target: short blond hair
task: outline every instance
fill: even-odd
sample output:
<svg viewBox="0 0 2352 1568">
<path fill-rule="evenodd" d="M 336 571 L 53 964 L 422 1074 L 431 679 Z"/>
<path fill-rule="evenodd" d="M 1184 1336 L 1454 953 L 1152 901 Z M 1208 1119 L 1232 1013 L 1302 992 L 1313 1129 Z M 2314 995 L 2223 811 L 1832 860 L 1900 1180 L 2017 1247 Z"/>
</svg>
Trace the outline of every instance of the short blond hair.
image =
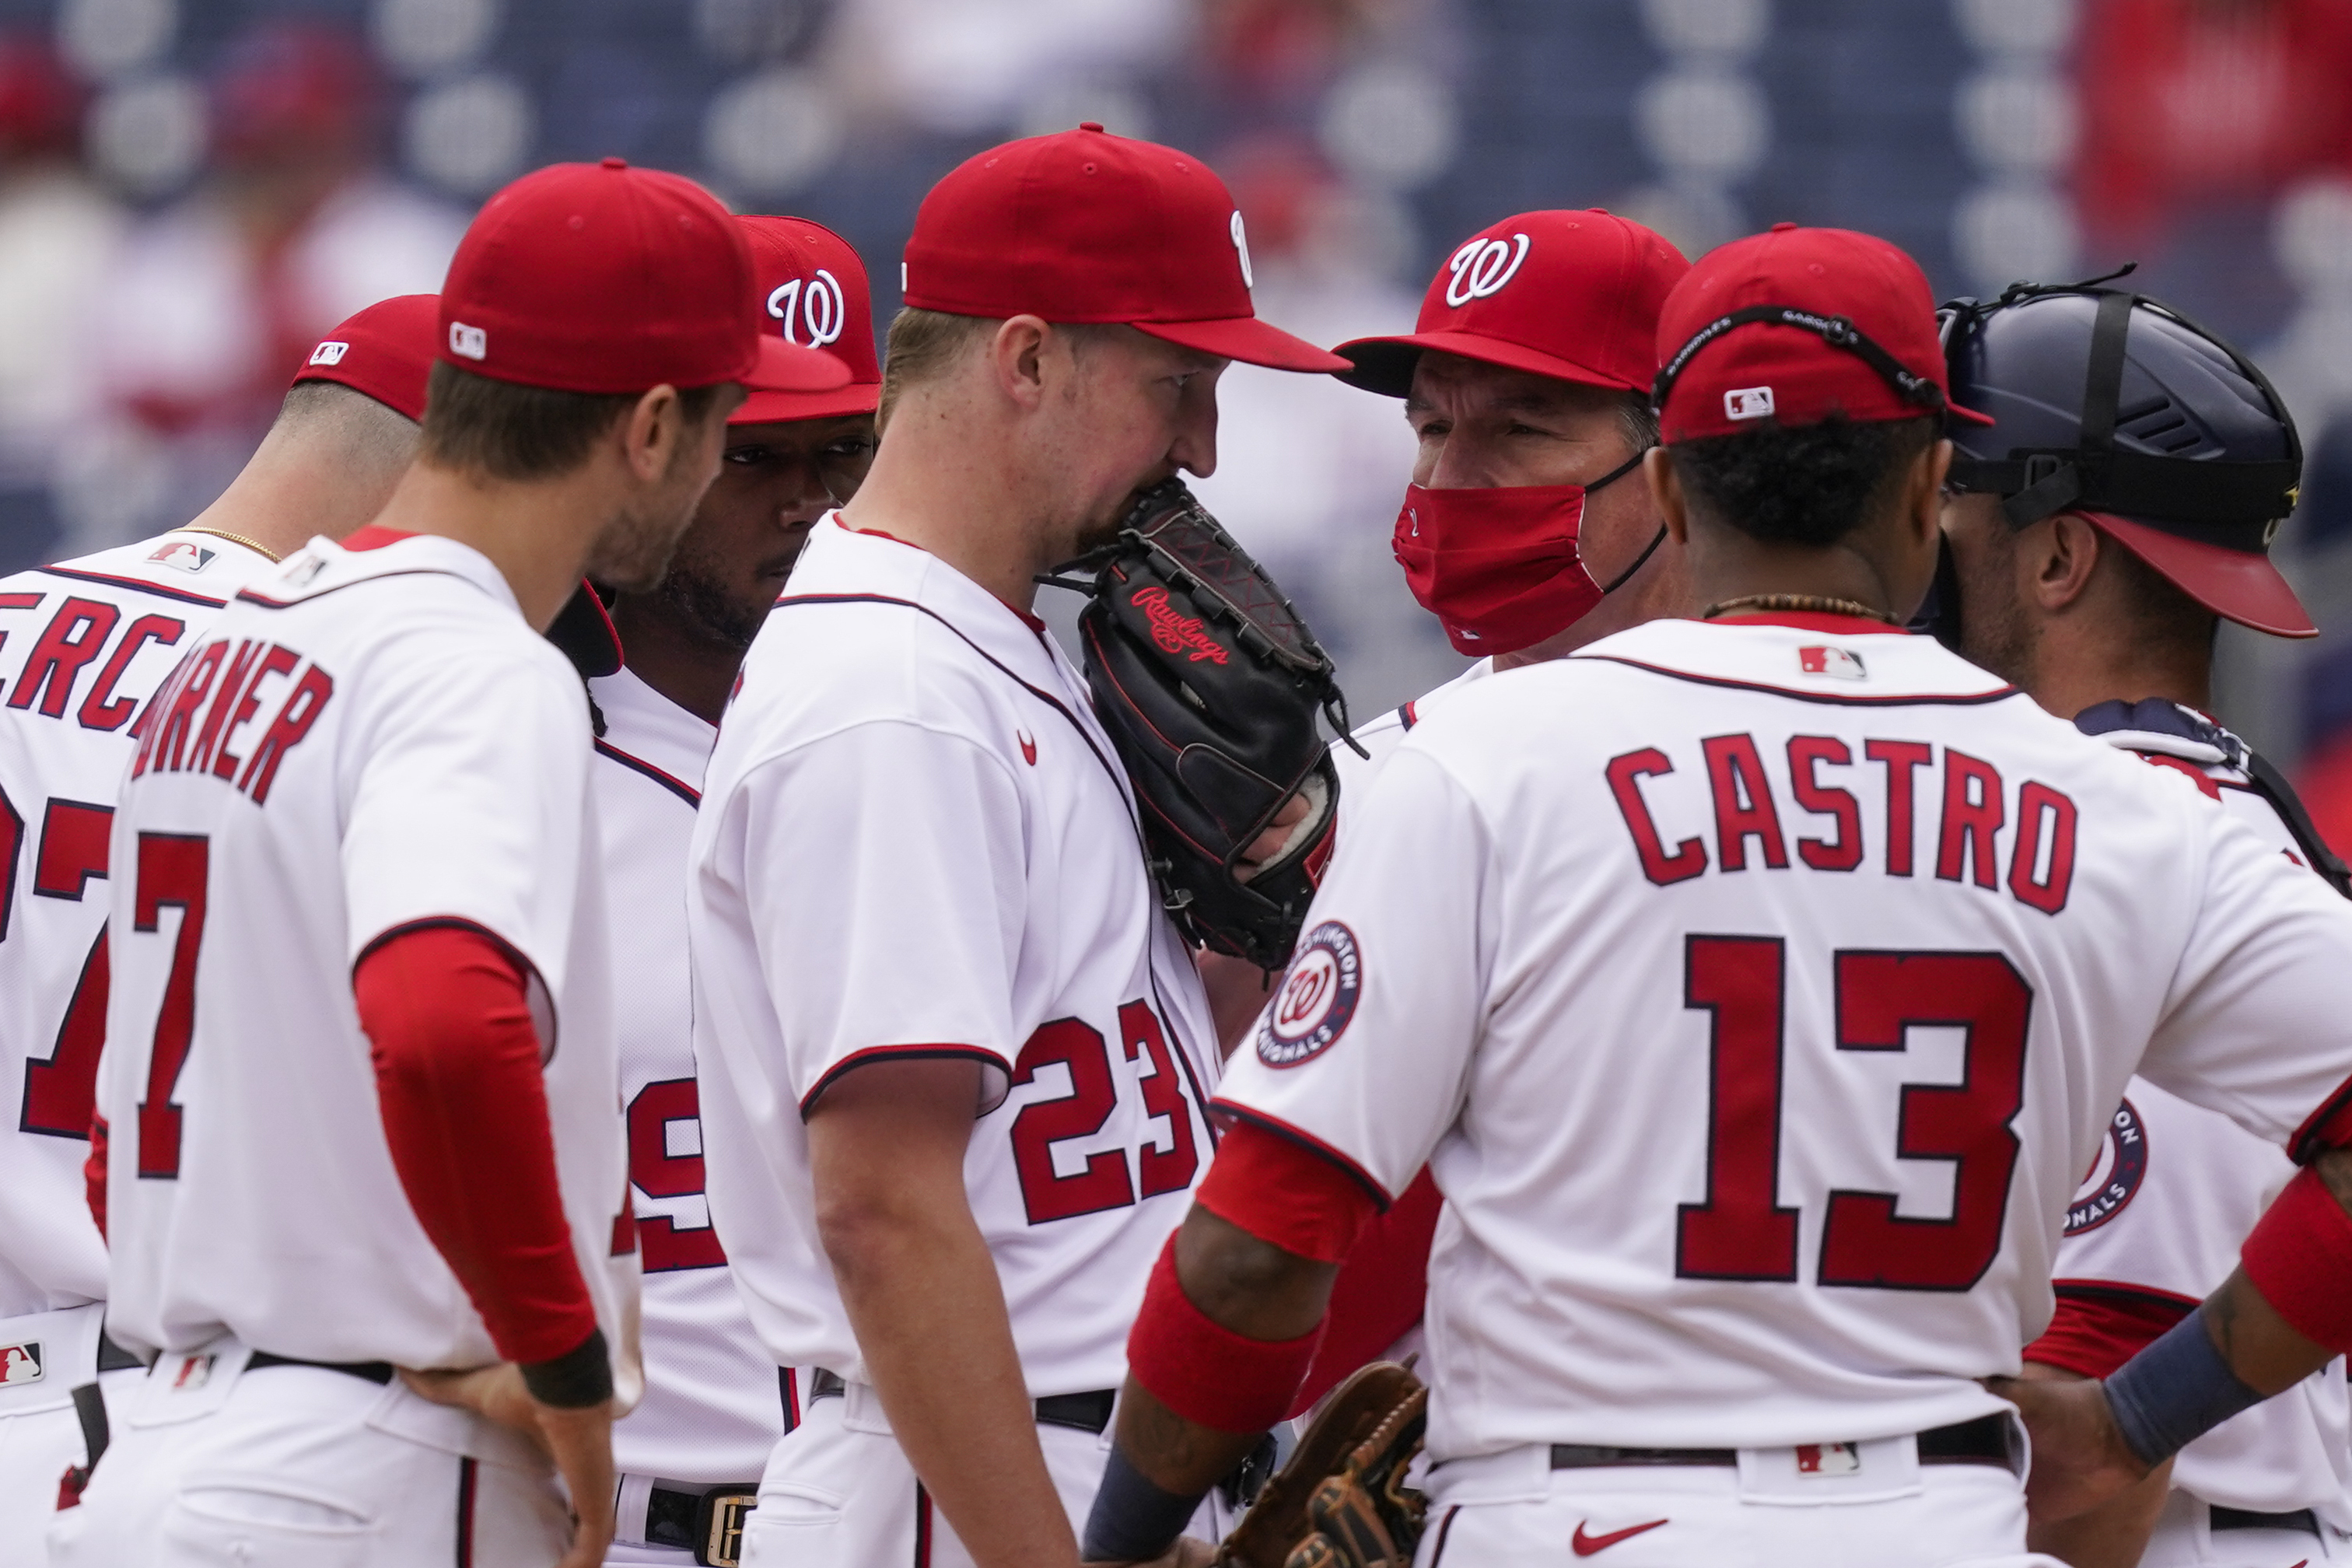
<svg viewBox="0 0 2352 1568">
<path fill-rule="evenodd" d="M 994 333 L 1002 320 L 905 308 L 897 314 L 887 331 L 877 422 L 886 422 L 898 401 L 910 387 L 938 380 L 977 343 Z"/>
<path fill-rule="evenodd" d="M 941 378 L 970 352 L 993 335 L 1004 320 L 902 308 L 887 332 L 882 386 L 877 411 L 877 424 L 886 423 L 896 403 L 908 389 Z M 1082 357 L 1122 329 L 1116 323 L 1051 323 L 1055 332 L 1067 338 L 1073 356 Z"/>
</svg>

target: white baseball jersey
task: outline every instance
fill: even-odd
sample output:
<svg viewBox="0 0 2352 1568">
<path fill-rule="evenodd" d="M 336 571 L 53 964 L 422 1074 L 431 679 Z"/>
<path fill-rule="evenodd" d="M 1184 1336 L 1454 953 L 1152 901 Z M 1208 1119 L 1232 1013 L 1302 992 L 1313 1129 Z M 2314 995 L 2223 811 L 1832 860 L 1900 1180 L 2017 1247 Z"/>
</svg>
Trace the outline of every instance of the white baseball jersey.
<svg viewBox="0 0 2352 1568">
<path fill-rule="evenodd" d="M 631 1184 L 643 1267 L 641 1342 L 646 1373 L 646 1397 L 614 1433 L 615 1462 L 624 1473 L 709 1484 L 757 1479 L 784 1427 L 783 1381 L 751 1331 L 708 1208 L 694 1053 L 684 886 L 694 816 L 716 729 L 625 669 L 590 683 L 591 696 L 606 721 L 592 775 L 610 907 L 615 911 L 613 984 Z"/>
<path fill-rule="evenodd" d="M 1973 1380 L 2009 1372 L 2051 1313 L 2050 1268 L 2068 1203 L 2134 1068 L 2281 1142 L 2347 1093 L 2344 1019 L 2352 1014 L 2352 908 L 2205 804 L 2189 782 L 2102 747 L 1930 641 L 1818 616 L 1791 624 L 1656 622 L 1459 691 L 1412 731 L 1360 805 L 1356 843 L 1335 859 L 1284 984 L 1230 1069 L 1219 1104 L 1311 1142 L 1392 1194 L 1427 1160 L 1447 1200 L 1430 1262 L 1431 1453 L 1439 1461 L 1559 1441 L 1682 1447 L 1772 1447 L 1900 1436 L 2004 1408 Z"/>
<path fill-rule="evenodd" d="M 1492 658 L 1479 659 L 1458 675 L 1422 696 L 1357 726 L 1350 733 L 1364 754 L 1343 743 L 1329 750 L 1340 782 L 1339 822 L 1342 831 L 1333 847 L 1336 855 L 1358 801 L 1370 786 L 1378 773 L 1421 719 L 1453 695 L 1495 674 Z"/>
<path fill-rule="evenodd" d="M 95 1077 L 104 1036 L 110 957 L 105 946 L 110 824 L 139 709 L 240 585 L 270 564 L 262 553 L 211 535 L 179 531 L 0 580 L 0 1320 L 103 1300 L 106 1252 L 82 1194 Z"/>
<path fill-rule="evenodd" d="M 2231 1121 L 2135 1077 L 2111 1125 L 2096 1162 L 2073 1201 L 2056 1263 L 2056 1290 L 2148 1298 L 2191 1309 L 2230 1277 L 2246 1236 L 2295 1169 L 2277 1145 L 2250 1134 Z M 2232 1418 L 2184 1448 L 2176 1459 L 2170 1484 L 2209 1502 L 2257 1512 L 2285 1512 L 2308 1508 L 2337 1527 L 2352 1527 L 2352 1397 L 2341 1357 L 2292 1389 Z M 2302 863 L 2293 835 L 2242 767 L 2243 744 L 2195 714 L 2179 710 L 2179 720 L 2158 728 L 2105 731 L 2100 739 L 2169 766 L 2184 762 L 2213 785 L 2213 798 L 2273 850 Z"/>
<path fill-rule="evenodd" d="M 454 924 L 488 932 L 530 968 L 562 1206 L 625 1407 L 635 1397 L 635 1261 L 624 1156 L 585 695 L 570 664 L 522 620 L 505 580 L 484 556 L 446 538 L 377 535 L 363 551 L 319 541 L 244 592 L 154 700 L 113 824 L 112 989 L 98 1103 L 109 1124 L 110 1330 L 132 1348 L 193 1350 L 226 1332 L 276 1355 L 460 1368 L 499 1359 L 479 1315 L 417 1219 L 394 1168 L 351 979 L 356 963 L 382 940 L 422 927 Z"/>
<path fill-rule="evenodd" d="M 842 1073 L 890 1058 L 959 1057 L 980 1062 L 985 1087 L 964 1170 L 974 1216 L 994 1256 L 1030 1392 L 1037 1396 L 1118 1387 L 1145 1279 L 1213 1149 L 1204 1100 L 1217 1058 L 1205 999 L 1188 953 L 1150 888 L 1125 775 L 1091 709 L 1083 677 L 1037 626 L 925 552 L 827 520 L 817 524 L 782 599 L 750 651 L 741 687 L 722 727 L 695 833 L 688 912 L 695 957 L 696 1041 L 711 1208 L 761 1337 L 776 1361 L 862 1376 L 862 1360 L 816 1237 L 803 1114 Z"/>
</svg>

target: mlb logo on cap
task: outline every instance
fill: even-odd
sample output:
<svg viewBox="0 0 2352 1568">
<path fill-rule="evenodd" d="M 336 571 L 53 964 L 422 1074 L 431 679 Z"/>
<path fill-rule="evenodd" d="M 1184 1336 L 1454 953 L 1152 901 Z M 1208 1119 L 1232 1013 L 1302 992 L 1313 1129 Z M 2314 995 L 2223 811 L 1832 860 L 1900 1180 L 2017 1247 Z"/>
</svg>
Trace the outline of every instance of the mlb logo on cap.
<svg viewBox="0 0 2352 1568">
<path fill-rule="evenodd" d="M 1804 674 L 1857 680 L 1866 679 L 1864 662 L 1858 655 L 1839 647 L 1824 646 L 1811 646 L 1799 648 L 1801 670 Z"/>
<path fill-rule="evenodd" d="M 0 1346 L 0 1386 L 15 1387 L 42 1381 L 47 1374 L 41 1342 L 22 1342 Z"/>
<path fill-rule="evenodd" d="M 1724 395 L 1726 415 L 1730 420 L 1744 421 L 1772 416 L 1775 407 L 1772 387 L 1767 386 L 1757 387 L 1727 391 Z"/>
<path fill-rule="evenodd" d="M 307 362 L 310 366 L 333 366 L 341 363 L 350 349 L 350 342 L 339 341 L 326 341 L 318 344 Z"/>
<path fill-rule="evenodd" d="M 452 353 L 462 357 L 478 361 L 486 360 L 488 352 L 487 333 L 484 329 L 459 322 L 451 322 L 449 329 L 449 346 Z"/>
</svg>

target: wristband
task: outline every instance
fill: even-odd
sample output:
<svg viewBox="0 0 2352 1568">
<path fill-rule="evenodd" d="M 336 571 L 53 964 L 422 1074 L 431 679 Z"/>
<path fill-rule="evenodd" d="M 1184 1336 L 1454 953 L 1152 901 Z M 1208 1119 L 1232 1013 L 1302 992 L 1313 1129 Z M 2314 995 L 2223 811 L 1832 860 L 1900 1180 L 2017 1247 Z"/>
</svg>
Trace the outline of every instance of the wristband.
<svg viewBox="0 0 2352 1568">
<path fill-rule="evenodd" d="M 1233 1435 L 1261 1434 L 1283 1418 L 1310 1363 L 1324 1324 L 1294 1340 L 1266 1342 L 1233 1332 L 1204 1315 L 1184 1293 L 1174 1262 L 1175 1237 L 1171 1235 L 1152 1273 L 1128 1345 L 1129 1369 L 1139 1383 L 1177 1415 L 1201 1426 Z"/>
<path fill-rule="evenodd" d="M 1187 1499 L 1166 1491 L 1134 1468 L 1122 1447 L 1114 1443 L 1086 1526 L 1080 1557 L 1087 1562 L 1150 1562 L 1164 1554 L 1180 1536 L 1206 1493 Z"/>
<path fill-rule="evenodd" d="M 2286 1322 L 2305 1337 L 2338 1353 L 2352 1350 L 2352 1220 L 2315 1170 L 2306 1166 L 2291 1180 L 2258 1223 L 2241 1250 L 2246 1278 Z"/>
<path fill-rule="evenodd" d="M 2151 1468 L 2199 1436 L 2264 1398 L 2241 1381 L 2214 1344 L 2200 1312 L 2193 1312 L 2129 1360 L 2102 1384 L 2124 1442 Z"/>
<path fill-rule="evenodd" d="M 573 1409 L 593 1406 L 612 1398 L 614 1388 L 607 1347 L 600 1327 L 572 1351 L 551 1359 L 520 1364 L 520 1369 L 526 1389 L 538 1403 L 555 1408 Z"/>
</svg>

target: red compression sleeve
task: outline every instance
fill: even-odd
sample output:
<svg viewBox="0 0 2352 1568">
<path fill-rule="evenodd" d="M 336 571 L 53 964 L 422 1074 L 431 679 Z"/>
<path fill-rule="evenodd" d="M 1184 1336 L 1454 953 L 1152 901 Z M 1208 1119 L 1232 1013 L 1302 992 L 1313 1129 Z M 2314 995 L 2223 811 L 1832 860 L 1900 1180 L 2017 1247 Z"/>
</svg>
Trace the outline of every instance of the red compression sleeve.
<svg viewBox="0 0 2352 1568">
<path fill-rule="evenodd" d="M 1334 1284 L 1322 1341 L 1288 1415 L 1297 1416 L 1349 1374 L 1382 1355 L 1403 1333 L 1421 1321 L 1425 1308 L 1430 1248 L 1444 1200 L 1425 1166 L 1403 1195 L 1368 1226 L 1347 1255 Z"/>
<path fill-rule="evenodd" d="M 1250 1121 L 1238 1121 L 1219 1143 L 1211 1169 L 1194 1195 L 1197 1205 L 1268 1244 L 1318 1262 L 1335 1263 L 1344 1259 L 1379 1213 L 1379 1204 L 1366 1187 L 1335 1162 Z"/>
<path fill-rule="evenodd" d="M 485 932 L 460 927 L 430 927 L 401 933 L 364 955 L 354 975 L 354 990 L 362 1027 L 371 1038 L 384 1130 L 395 1167 L 415 1214 L 479 1310 L 500 1356 L 523 1364 L 551 1360 L 581 1347 L 598 1328 L 562 1204 L 538 1039 L 519 962 Z"/>
<path fill-rule="evenodd" d="M 2256 1225 L 2242 1249 L 2242 1262 L 2249 1279 L 2288 1324 L 2311 1341 L 2337 1352 L 2352 1351 L 2352 1219 L 2315 1170 L 2306 1166 L 2291 1181 Z"/>
<path fill-rule="evenodd" d="M 1184 1292 L 1175 1264 L 1176 1237 L 1171 1235 L 1152 1273 L 1128 1347 L 1130 1372 L 1139 1384 L 1179 1416 L 1219 1431 L 1239 1434 L 1262 1433 L 1281 1419 L 1313 1354 L 1321 1326 L 1292 1341 L 1263 1342 L 1237 1334 L 1205 1316 Z"/>
<path fill-rule="evenodd" d="M 93 1114 L 90 1139 L 91 1149 L 83 1164 L 86 1201 L 102 1239 L 107 1236 L 107 1168 L 110 1127 L 104 1117 Z"/>
<path fill-rule="evenodd" d="M 2105 1378 L 2198 1308 L 2198 1301 L 2132 1289 L 2060 1282 L 2058 1286 L 2055 1315 L 2042 1335 L 2022 1352 L 2024 1358 L 2095 1379 Z"/>
</svg>

